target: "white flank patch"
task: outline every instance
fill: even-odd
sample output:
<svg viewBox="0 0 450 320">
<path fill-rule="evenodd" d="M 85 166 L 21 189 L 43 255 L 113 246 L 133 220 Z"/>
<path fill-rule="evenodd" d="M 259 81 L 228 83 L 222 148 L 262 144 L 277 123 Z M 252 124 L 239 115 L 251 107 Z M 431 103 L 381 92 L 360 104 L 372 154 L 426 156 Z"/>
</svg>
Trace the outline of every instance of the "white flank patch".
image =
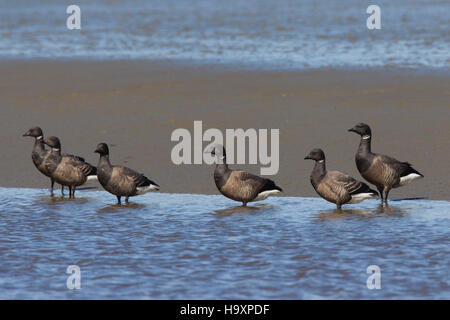
<svg viewBox="0 0 450 320">
<path fill-rule="evenodd" d="M 422 176 L 415 173 L 412 173 L 408 175 L 400 178 L 400 186 L 404 186 L 404 185 L 408 184 L 414 180 L 421 178 L 422 178 Z"/>
<path fill-rule="evenodd" d="M 89 175 L 87 178 L 86 182 L 85 183 L 85 184 L 94 183 L 92 182 L 97 182 L 98 180 L 98 179 L 97 175 Z"/>
<path fill-rule="evenodd" d="M 359 194 L 352 195 L 352 197 L 348 204 L 354 204 L 359 203 L 367 199 L 374 198 L 378 197 L 374 194 L 370 193 L 361 193 Z"/>
<path fill-rule="evenodd" d="M 151 186 L 139 187 L 137 189 L 137 195 L 141 195 L 152 191 L 156 191 L 160 188 L 154 185 L 149 185 Z"/>
<path fill-rule="evenodd" d="M 259 201 L 263 200 L 272 195 L 282 193 L 278 190 L 267 190 L 269 191 L 265 191 L 258 194 L 257 197 L 253 200 L 251 201 Z"/>
</svg>

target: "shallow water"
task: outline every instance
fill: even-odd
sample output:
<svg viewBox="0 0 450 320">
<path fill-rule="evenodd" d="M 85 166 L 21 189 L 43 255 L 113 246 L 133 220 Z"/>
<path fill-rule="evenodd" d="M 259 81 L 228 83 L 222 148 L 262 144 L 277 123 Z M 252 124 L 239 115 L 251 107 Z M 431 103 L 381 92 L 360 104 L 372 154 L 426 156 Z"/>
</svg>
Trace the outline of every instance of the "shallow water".
<svg viewBox="0 0 450 320">
<path fill-rule="evenodd" d="M 162 1 L 136 0 L 117 1 L 107 0 L 80 0 L 76 2 L 81 8 L 81 30 L 67 30 L 66 25 L 68 3 L 57 0 L 8 0 L 0 2 L 0 57 L 27 58 L 83 58 L 108 59 L 112 58 L 175 59 L 190 60 L 195 62 L 234 63 L 263 68 L 305 68 L 349 66 L 435 68 L 448 67 L 450 56 L 450 23 L 448 17 L 450 2 L 442 0 L 412 0 L 398 1 L 380 0 L 375 3 L 381 7 L 381 30 L 368 30 L 366 26 L 368 2 L 356 0 L 332 0 L 328 1 L 256 0 L 166 0 Z"/>
<path fill-rule="evenodd" d="M 221 196 L 154 193 L 132 198 L 133 202 L 126 206 L 115 205 L 115 197 L 103 191 L 79 191 L 75 200 L 50 197 L 47 190 L 0 188 L 0 298 L 37 299 L 47 298 L 66 299 L 142 298 L 163 299 L 266 299 L 377 298 L 450 298 L 449 267 L 449 245 L 450 201 L 408 200 L 392 201 L 388 209 L 380 207 L 378 201 L 372 200 L 347 208 L 341 213 L 335 211 L 334 206 L 318 198 L 273 197 L 247 208 L 236 207 L 236 203 Z M 381 290 L 369 290 L 366 286 L 368 265 L 378 265 L 381 269 Z M 68 265 L 78 265 L 81 270 L 81 290 L 69 290 L 66 286 Z"/>
</svg>

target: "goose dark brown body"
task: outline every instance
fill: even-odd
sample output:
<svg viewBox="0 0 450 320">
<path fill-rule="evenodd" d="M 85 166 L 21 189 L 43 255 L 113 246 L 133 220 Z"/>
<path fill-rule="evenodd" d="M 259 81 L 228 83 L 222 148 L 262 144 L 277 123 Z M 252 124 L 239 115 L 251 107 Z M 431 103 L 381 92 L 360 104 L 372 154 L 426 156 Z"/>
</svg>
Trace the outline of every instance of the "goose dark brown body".
<svg viewBox="0 0 450 320">
<path fill-rule="evenodd" d="M 30 136 L 35 138 L 35 141 L 31 156 L 33 162 L 35 166 L 41 173 L 45 175 L 51 179 L 51 185 L 50 190 L 53 195 L 53 189 L 55 180 L 52 177 L 52 172 L 48 171 L 50 170 L 49 163 L 46 162 L 47 158 L 51 155 L 51 151 L 45 148 L 44 137 L 42 129 L 39 127 L 35 127 L 28 130 L 23 136 Z M 82 162 L 85 162 L 84 158 L 70 154 L 62 153 L 62 157 L 69 157 Z M 61 192 L 64 196 L 64 185 L 61 185 Z M 94 175 L 96 173 L 91 173 Z"/>
<path fill-rule="evenodd" d="M 230 170 L 226 162 L 226 156 L 225 147 L 221 146 L 214 146 L 214 148 L 208 151 L 215 156 L 216 154 L 216 148 L 219 149 L 218 156 L 222 158 L 219 162 L 224 162 L 222 163 L 217 163 L 214 173 L 214 181 L 220 193 L 229 198 L 236 201 L 242 202 L 244 206 L 249 202 L 264 200 L 270 195 L 282 192 L 282 189 L 275 184 L 271 179 L 264 178 L 239 170 Z"/>
<path fill-rule="evenodd" d="M 423 175 L 413 168 L 409 162 L 402 162 L 388 156 L 374 153 L 371 152 L 371 130 L 368 125 L 361 123 L 348 130 L 359 134 L 361 137 L 360 143 L 355 158 L 356 165 L 361 175 L 369 182 L 376 186 L 381 195 L 381 199 L 387 201 L 390 190 L 407 184 L 412 181 L 423 177 Z"/>
<path fill-rule="evenodd" d="M 76 188 L 77 187 L 86 183 L 89 177 L 95 177 L 97 173 L 97 169 L 93 166 L 83 160 L 83 158 L 77 156 L 61 154 L 60 147 L 61 149 L 59 139 L 55 137 L 50 137 L 45 140 L 46 144 L 52 148 L 49 154 L 44 161 L 44 164 L 52 179 L 63 186 L 69 186 L 69 197 L 74 197 Z"/>
<path fill-rule="evenodd" d="M 244 171 L 232 170 L 231 169 L 224 184 L 220 183 L 221 178 L 217 179 L 215 174 L 215 179 L 216 185 L 221 193 L 227 197 L 236 201 L 247 203 L 255 200 L 261 192 L 277 190 L 281 192 L 281 188 L 275 185 L 274 181 L 251 174 Z"/>
<path fill-rule="evenodd" d="M 138 195 L 155 190 L 159 190 L 159 185 L 149 179 L 143 175 L 129 168 L 122 166 L 112 166 L 109 159 L 109 149 L 107 145 L 102 143 L 97 146 L 97 148 L 95 152 L 100 154 L 100 157 L 97 169 L 98 180 L 105 190 L 112 194 L 116 195 L 119 204 L 121 201 L 122 196 L 126 197 L 126 203 L 129 197 Z"/>
<path fill-rule="evenodd" d="M 315 160 L 315 165 L 310 177 L 311 183 L 318 194 L 327 201 L 335 203 L 339 209 L 344 204 L 351 204 L 358 203 L 366 199 L 375 197 L 379 194 L 367 185 L 339 171 L 326 171 L 325 156 L 321 149 L 313 149 L 305 159 Z"/>
</svg>

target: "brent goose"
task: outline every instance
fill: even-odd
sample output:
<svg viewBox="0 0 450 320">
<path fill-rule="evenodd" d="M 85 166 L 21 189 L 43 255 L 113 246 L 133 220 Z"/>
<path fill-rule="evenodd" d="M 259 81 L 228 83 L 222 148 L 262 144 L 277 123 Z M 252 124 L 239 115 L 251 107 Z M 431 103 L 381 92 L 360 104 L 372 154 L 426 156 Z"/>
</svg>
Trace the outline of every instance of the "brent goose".
<svg viewBox="0 0 450 320">
<path fill-rule="evenodd" d="M 357 167 L 362 176 L 369 182 L 375 185 L 379 191 L 381 196 L 381 200 L 388 201 L 388 194 L 391 189 L 406 185 L 412 181 L 424 177 L 421 173 L 412 168 L 411 164 L 407 162 L 401 162 L 389 156 L 373 153 L 371 151 L 371 129 L 367 124 L 359 123 L 347 131 L 358 133 L 361 137 L 359 147 L 355 157 Z"/>
<path fill-rule="evenodd" d="M 51 178 L 51 186 L 50 191 L 53 196 L 54 180 L 50 176 L 50 173 L 45 166 L 44 161 L 51 152 L 45 148 L 43 132 L 40 127 L 34 127 L 30 129 L 23 135 L 24 137 L 29 136 L 35 138 L 35 143 L 32 152 L 32 160 L 37 169 L 42 173 L 47 176 Z M 61 189 L 61 193 L 64 194 L 64 187 L 62 184 Z M 71 156 L 76 157 L 84 161 L 83 158 L 71 155 Z M 65 155 L 67 154 L 62 154 Z"/>
<path fill-rule="evenodd" d="M 215 183 L 220 193 L 229 198 L 236 201 L 242 202 L 243 206 L 246 206 L 248 202 L 261 201 L 272 195 L 277 194 L 283 191 L 282 188 L 275 185 L 274 181 L 264 178 L 239 170 L 230 170 L 226 161 L 226 152 L 224 146 L 217 144 L 213 144 L 206 149 L 204 153 L 210 153 L 211 155 L 216 157 L 216 165 L 214 173 L 214 177 Z"/>
<path fill-rule="evenodd" d="M 107 143 L 99 143 L 94 153 L 99 153 L 100 156 L 97 169 L 98 180 L 105 190 L 117 196 L 118 204 L 122 203 L 120 198 L 124 195 L 126 203 L 128 203 L 128 197 L 139 195 L 155 190 L 156 192 L 161 187 L 143 175 L 129 168 L 122 166 L 112 166 L 109 159 L 109 149 Z"/>
<path fill-rule="evenodd" d="M 61 154 L 61 147 L 60 140 L 56 137 L 52 136 L 44 140 L 44 143 L 51 148 L 50 154 L 45 159 L 44 164 L 50 175 L 53 180 L 64 186 L 69 186 L 69 198 L 74 198 L 76 187 L 82 185 L 88 181 L 93 180 L 97 180 L 97 169 L 93 166 L 86 162 L 81 157 L 65 154 Z"/>
<path fill-rule="evenodd" d="M 45 145 L 43 141 L 43 130 L 39 127 L 33 127 L 23 134 L 23 137 L 29 136 L 34 138 L 35 140 L 34 146 L 31 154 L 32 160 L 35 166 L 41 173 L 50 178 L 51 182 L 51 189 L 50 187 L 51 194 L 53 194 L 54 180 L 50 177 L 50 173 L 47 169 L 44 163 L 45 158 L 49 155 L 50 151 L 46 150 Z"/>
<path fill-rule="evenodd" d="M 339 210 L 343 204 L 355 204 L 361 202 L 366 199 L 377 197 L 378 193 L 374 190 L 370 189 L 368 185 L 349 176 L 339 171 L 327 171 L 326 169 L 324 152 L 320 149 L 313 149 L 304 159 L 310 159 L 316 162 L 310 177 L 311 183 L 318 194 L 323 198 L 328 201 L 336 204 Z"/>
<path fill-rule="evenodd" d="M 50 173 L 45 166 L 44 161 L 51 152 L 45 148 L 43 132 L 40 127 L 33 127 L 26 132 L 23 137 L 30 136 L 35 138 L 35 143 L 32 152 L 32 160 L 37 169 L 42 173 L 47 176 L 51 178 L 51 186 L 50 190 L 52 195 L 53 195 L 54 180 L 50 176 Z M 85 160 L 81 157 L 64 153 L 63 152 L 62 156 L 70 156 L 78 159 L 84 162 Z M 61 192 L 64 196 L 64 185 L 61 185 Z"/>
</svg>

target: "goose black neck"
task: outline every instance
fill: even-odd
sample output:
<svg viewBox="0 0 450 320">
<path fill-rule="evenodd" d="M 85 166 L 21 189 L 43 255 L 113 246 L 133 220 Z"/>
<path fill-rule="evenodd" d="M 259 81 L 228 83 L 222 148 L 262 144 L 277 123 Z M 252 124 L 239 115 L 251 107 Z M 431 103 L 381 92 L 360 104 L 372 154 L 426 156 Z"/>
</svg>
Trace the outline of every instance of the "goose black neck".
<svg viewBox="0 0 450 320">
<path fill-rule="evenodd" d="M 214 179 L 217 187 L 220 189 L 225 185 L 232 171 L 228 168 L 228 164 L 226 162 L 226 158 L 224 158 L 222 163 L 217 163 L 215 168 L 214 175 Z"/>
<path fill-rule="evenodd" d="M 51 153 L 52 155 L 61 156 L 61 151 L 60 149 L 56 149 L 52 148 L 51 151 Z"/>
<path fill-rule="evenodd" d="M 371 152 L 371 136 L 362 136 L 360 142 L 358 150 L 358 154 L 370 154 Z"/>
<path fill-rule="evenodd" d="M 319 183 L 321 179 L 325 176 L 326 172 L 326 169 L 325 160 L 315 161 L 315 165 L 311 174 L 311 179 L 317 184 Z"/>
<path fill-rule="evenodd" d="M 319 174 L 323 174 L 326 173 L 326 167 L 325 160 L 319 160 L 321 161 L 316 161 L 315 164 L 313 171 L 314 172 Z"/>
<path fill-rule="evenodd" d="M 225 172 L 229 171 L 228 165 L 227 162 L 226 156 L 225 154 L 221 160 L 222 163 L 216 163 L 216 166 L 215 171 L 218 172 Z"/>
<path fill-rule="evenodd" d="M 44 151 L 45 149 L 45 145 L 42 138 L 35 138 L 34 151 L 41 152 L 39 151 Z"/>
<path fill-rule="evenodd" d="M 111 164 L 109 159 L 109 155 L 100 155 L 99 161 L 98 163 L 98 167 L 109 168 L 111 167 Z"/>
<path fill-rule="evenodd" d="M 228 164 L 224 163 L 222 164 L 216 164 L 216 166 L 215 171 L 217 172 L 224 173 L 228 171 L 229 171 L 229 169 Z"/>
</svg>

